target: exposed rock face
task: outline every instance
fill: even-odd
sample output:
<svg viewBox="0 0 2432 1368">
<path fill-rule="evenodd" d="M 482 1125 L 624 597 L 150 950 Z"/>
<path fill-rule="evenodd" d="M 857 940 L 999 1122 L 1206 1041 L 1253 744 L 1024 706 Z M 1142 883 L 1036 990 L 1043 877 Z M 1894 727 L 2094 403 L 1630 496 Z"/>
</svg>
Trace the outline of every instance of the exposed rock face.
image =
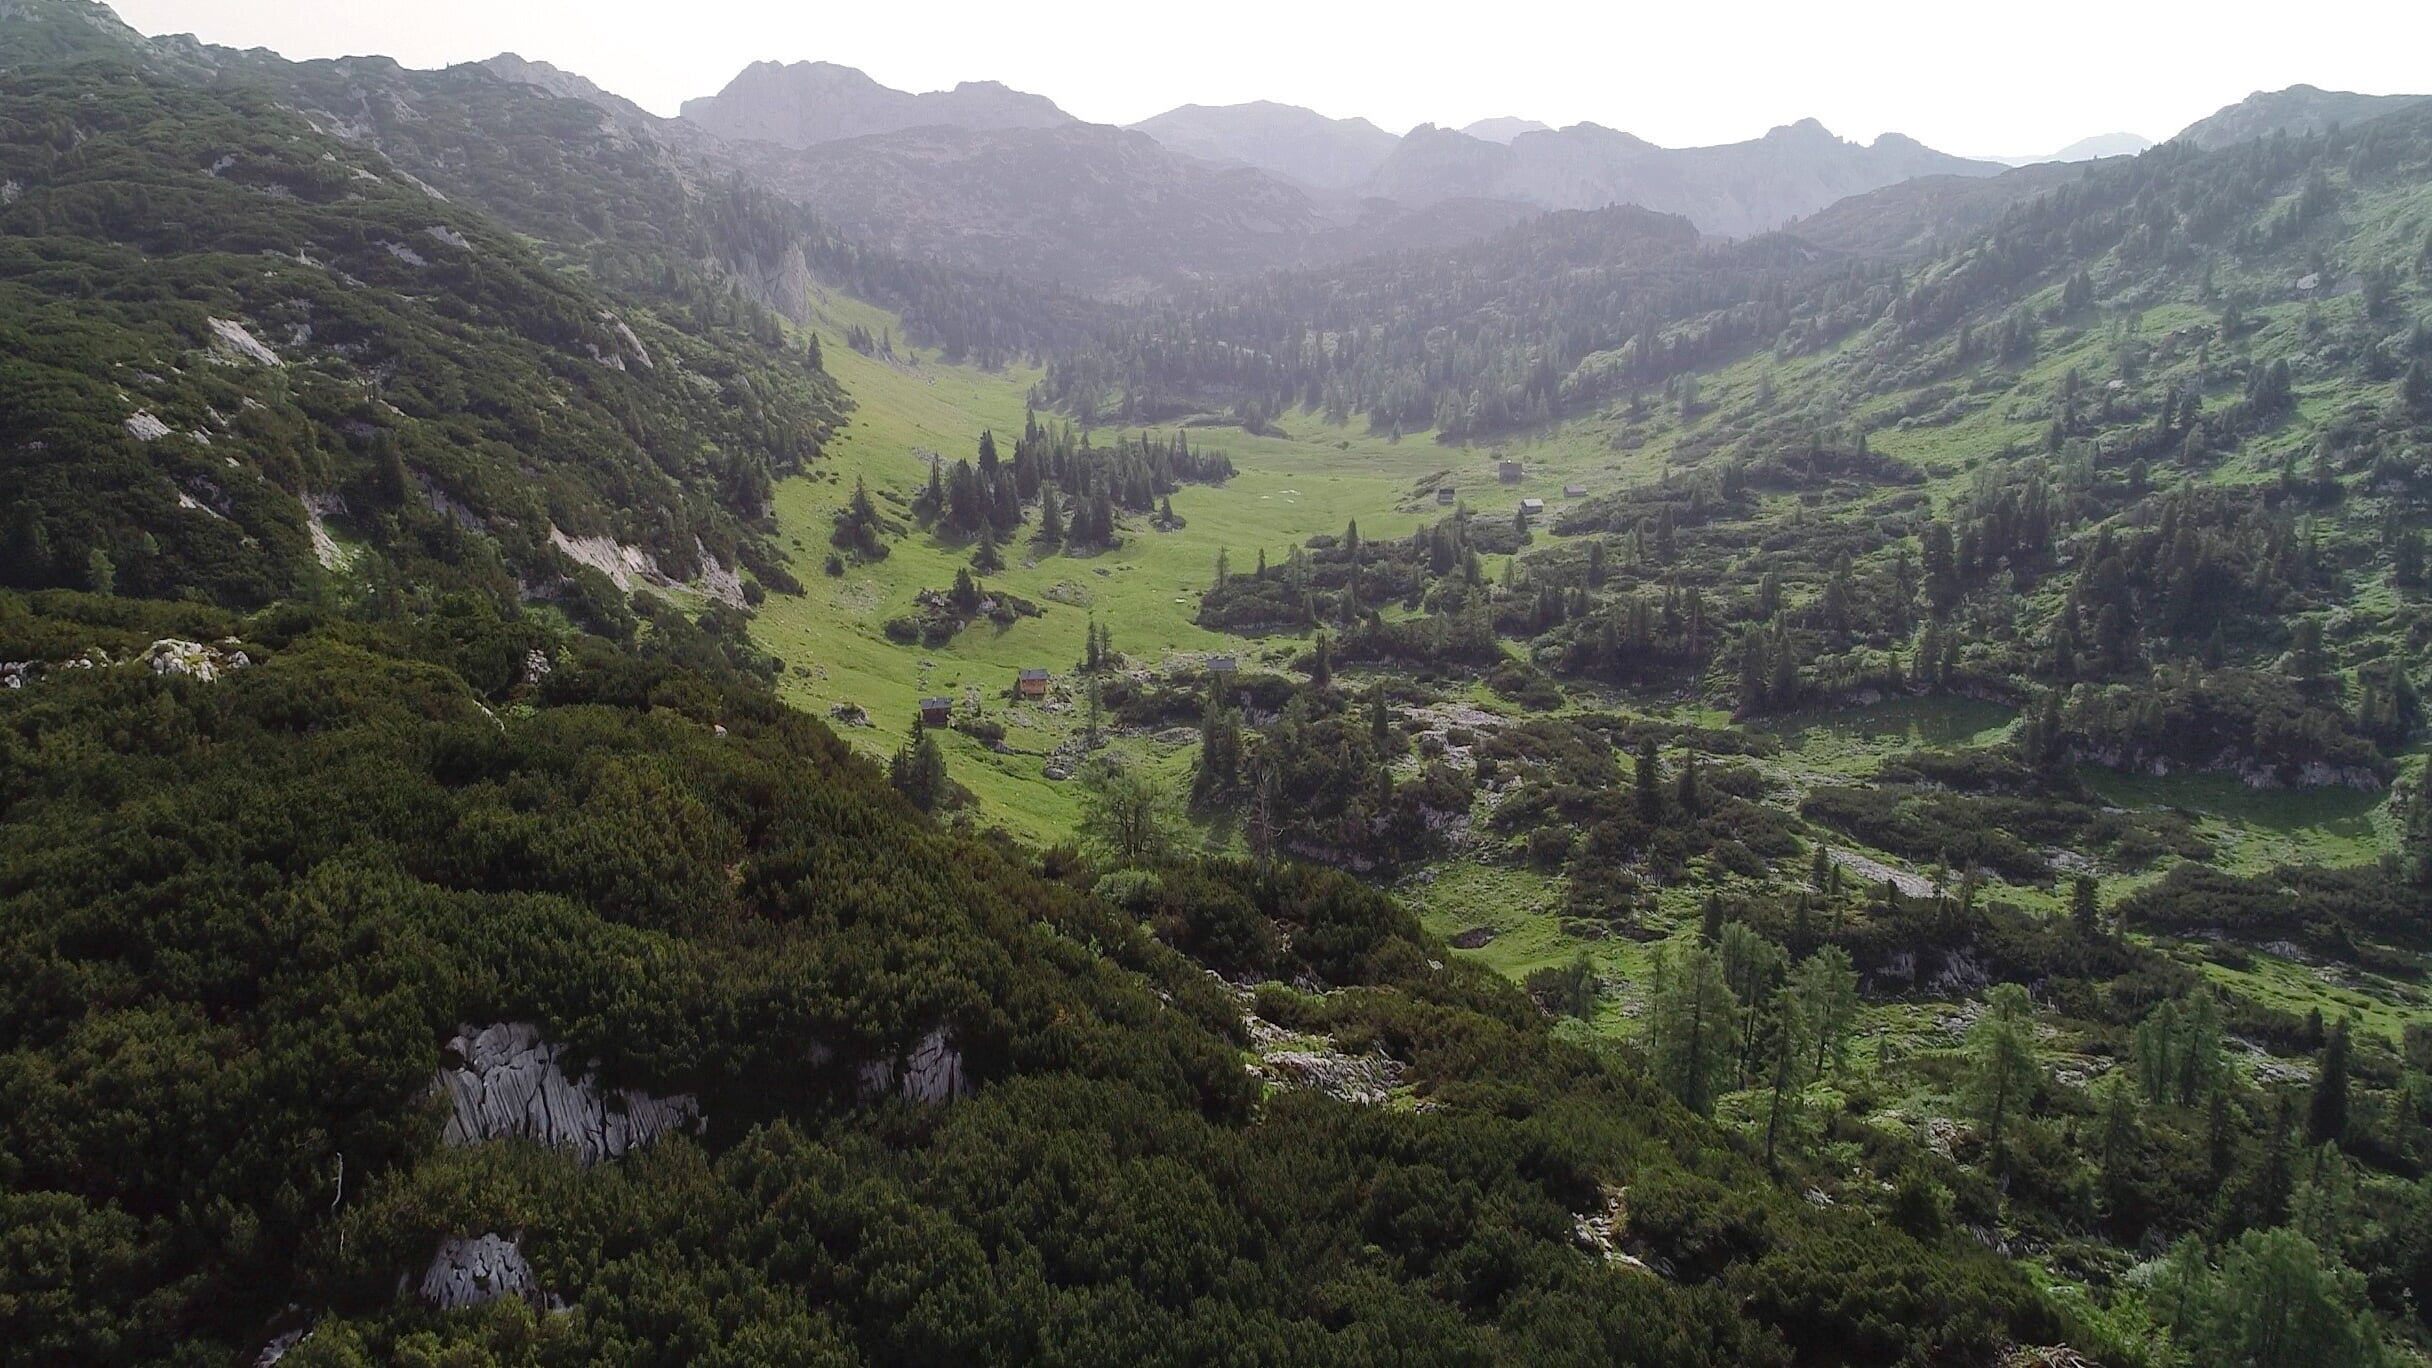
<svg viewBox="0 0 2432 1368">
<path fill-rule="evenodd" d="M 622 591 L 631 592 L 637 583 L 664 586 L 673 583 L 659 568 L 654 558 L 642 549 L 622 544 L 607 536 L 572 537 L 553 525 L 550 530 L 550 543 L 576 562 L 597 569 Z"/>
<path fill-rule="evenodd" d="M 152 672 L 159 675 L 190 677 L 207 683 L 215 681 L 224 674 L 248 667 L 252 663 L 244 651 L 233 649 L 233 643 L 223 642 L 216 646 L 173 639 L 164 639 L 151 644 L 146 657 Z"/>
<path fill-rule="evenodd" d="M 1390 1099 L 1403 1074 L 1403 1065 L 1380 1052 L 1357 1057 L 1341 1051 L 1332 1039 L 1297 1036 L 1251 1013 L 1244 1018 L 1258 1059 L 1248 1064 L 1249 1071 L 1277 1088 L 1323 1092 L 1342 1101 L 1360 1105 L 1382 1105 Z M 1251 999 L 1246 991 L 1236 991 L 1235 998 L 1246 1006 Z"/>
<path fill-rule="evenodd" d="M 536 1026 L 508 1022 L 477 1030 L 467 1025 L 449 1044 L 434 1086 L 452 1105 L 443 1139 L 449 1144 L 463 1145 L 504 1138 L 528 1138 L 547 1145 L 572 1147 L 584 1165 L 614 1158 L 698 1123 L 698 1102 L 687 1093 L 664 1098 L 634 1090 L 603 1090 L 590 1073 L 571 1079 L 563 1067 L 564 1047 L 542 1041 Z"/>
<path fill-rule="evenodd" d="M 1400 1082 L 1402 1065 L 1382 1055 L 1354 1056 L 1330 1049 L 1320 1050 L 1282 1050 L 1264 1054 L 1256 1071 L 1280 1088 L 1322 1092 L 1344 1102 L 1369 1106 L 1384 1105 Z"/>
<path fill-rule="evenodd" d="M 443 1310 L 482 1305 L 509 1296 L 537 1299 L 538 1287 L 534 1273 L 514 1239 L 486 1233 L 478 1238 L 452 1238 L 443 1241 L 421 1280 L 418 1291 L 423 1300 Z"/>
<path fill-rule="evenodd" d="M 216 341 L 229 350 L 265 366 L 277 366 L 283 363 L 273 350 L 253 336 L 245 326 L 233 320 L 210 318 L 208 324 Z"/>
<path fill-rule="evenodd" d="M 932 1030 L 901 1059 L 890 1058 L 871 1061 L 861 1067 L 860 1082 L 864 1094 L 874 1097 L 897 1091 L 906 1101 L 925 1103 L 942 1102 L 970 1094 L 972 1089 L 963 1069 L 962 1057 L 943 1027 Z"/>
<path fill-rule="evenodd" d="M 341 571 L 351 567 L 354 557 L 338 543 L 328 529 L 327 518 L 334 515 L 343 515 L 348 511 L 342 497 L 332 495 L 306 495 L 302 499 L 308 530 L 316 559 L 326 570 Z"/>
<path fill-rule="evenodd" d="M 1918 875 L 1894 869 L 1880 862 L 1850 851 L 1834 849 L 1829 852 L 1829 857 L 1834 864 L 1873 884 L 1879 885 L 1888 880 L 1906 897 L 1923 898 L 1936 896 L 1941 890 L 1930 880 Z"/>
</svg>

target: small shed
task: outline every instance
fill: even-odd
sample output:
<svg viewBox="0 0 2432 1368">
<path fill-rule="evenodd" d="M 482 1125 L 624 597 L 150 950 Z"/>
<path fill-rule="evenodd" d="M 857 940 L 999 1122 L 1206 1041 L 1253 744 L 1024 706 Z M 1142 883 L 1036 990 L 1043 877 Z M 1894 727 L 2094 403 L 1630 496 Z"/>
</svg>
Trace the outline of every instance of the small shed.
<svg viewBox="0 0 2432 1368">
<path fill-rule="evenodd" d="M 950 725 L 952 718 L 952 699 L 948 697 L 925 697 L 919 701 L 919 712 L 922 725 L 940 727 Z"/>
<path fill-rule="evenodd" d="M 1586 497 L 1588 493 L 1587 486 L 1580 484 L 1570 484 L 1565 486 L 1563 494 L 1566 499 L 1577 499 Z"/>
<path fill-rule="evenodd" d="M 1208 667 L 1211 673 L 1218 676 L 1235 676 L 1239 669 L 1237 657 L 1228 655 L 1210 657 Z"/>
<path fill-rule="evenodd" d="M 1435 501 L 1440 506 L 1450 506 L 1455 504 L 1457 496 L 1456 491 L 1453 487 L 1439 487 L 1435 493 Z"/>
<path fill-rule="evenodd" d="M 1047 669 L 1024 669 L 1019 672 L 1016 689 L 1021 697 L 1043 697 L 1048 693 L 1051 676 Z"/>
<path fill-rule="evenodd" d="M 1524 477 L 1524 468 L 1521 462 L 1513 460 L 1506 460 L 1499 463 L 1498 474 L 1501 481 L 1508 484 L 1519 483 Z"/>
<path fill-rule="evenodd" d="M 1532 517 L 1540 515 L 1544 512 L 1545 504 L 1543 499 L 1534 497 L 1521 500 L 1520 509 L 1523 514 Z"/>
</svg>

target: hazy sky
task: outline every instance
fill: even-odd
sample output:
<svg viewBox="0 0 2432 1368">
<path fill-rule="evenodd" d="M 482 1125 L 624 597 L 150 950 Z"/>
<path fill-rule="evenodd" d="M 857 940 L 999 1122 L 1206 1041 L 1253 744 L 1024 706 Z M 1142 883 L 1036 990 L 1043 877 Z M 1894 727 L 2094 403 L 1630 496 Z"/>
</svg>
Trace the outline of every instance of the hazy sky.
<svg viewBox="0 0 2432 1368">
<path fill-rule="evenodd" d="M 1392 131 L 1512 113 L 1558 125 L 1591 120 L 1675 146 L 1739 140 L 1807 115 L 1862 141 L 1894 128 L 1948 151 L 1986 155 L 2043 153 L 2086 135 L 2123 130 L 2160 138 L 2248 92 L 2299 83 L 2383 93 L 2432 87 L 2432 5 L 2416 0 L 2314 0 L 2300 7 L 2240 0 L 2057 0 L 1993 7 L 1941 0 L 1751 1 L 1728 5 L 1600 3 L 1344 3 L 1340 0 L 1219 0 L 1203 5 L 1101 0 L 861 0 L 408 0 L 114 0 L 120 15 L 147 33 L 194 32 L 209 41 L 307 58 L 378 52 L 423 67 L 514 51 L 567 68 L 661 113 L 719 88 L 749 61 L 822 59 L 859 67 L 886 84 L 921 91 L 986 78 L 1047 95 L 1084 119 L 1127 123 L 1182 103 L 1218 104 L 1265 98 L 1371 119 Z"/>
</svg>

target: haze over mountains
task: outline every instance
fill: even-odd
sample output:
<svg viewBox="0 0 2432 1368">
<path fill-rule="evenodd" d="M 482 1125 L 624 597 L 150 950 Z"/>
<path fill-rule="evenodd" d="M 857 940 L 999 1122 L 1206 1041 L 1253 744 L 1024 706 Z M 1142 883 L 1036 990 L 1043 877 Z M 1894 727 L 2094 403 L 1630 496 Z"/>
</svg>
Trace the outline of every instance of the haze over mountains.
<svg viewBox="0 0 2432 1368">
<path fill-rule="evenodd" d="M 2334 126 L 2351 125 L 2395 112 L 2427 97 L 2420 95 L 2401 94 L 2379 95 L 2323 90 L 2303 84 L 2272 92 L 2259 91 L 2187 127 L 2178 137 L 2208 150 L 2281 133 L 2297 136 L 2323 132 Z"/>
<path fill-rule="evenodd" d="M 685 102 L 680 117 L 724 138 L 768 142 L 795 147 L 914 128 L 948 126 L 977 130 L 1048 128 L 1078 122 L 1045 97 L 1016 91 L 994 81 L 964 82 L 952 90 L 915 94 L 885 87 L 857 69 L 826 62 L 780 63 L 762 61 L 747 68 L 718 95 Z"/>
<path fill-rule="evenodd" d="M 2047 163 L 2072 163 L 2109 157 L 2138 155 L 2156 145 L 2150 139 L 2136 133 L 2116 132 L 2080 139 L 2056 151 L 2042 154 L 1993 156 L 1984 159 L 2015 167 Z"/>
<path fill-rule="evenodd" d="M 1183 106 L 1124 130 L 1079 122 L 1044 98 L 981 82 L 923 95 L 892 90 L 851 69 L 826 63 L 756 64 L 716 96 L 686 103 L 682 121 L 730 143 L 733 162 L 829 215 L 847 229 L 906 251 L 1120 289 L 1174 276 L 1298 262 L 1408 243 L 1415 213 L 1444 210 L 1422 238 L 1455 238 L 1539 212 L 1629 203 L 1687 217 L 1703 233 L 1735 237 L 1772 229 L 1842 198 L 1922 175 L 1995 175 L 2000 165 L 1945 155 L 1896 134 L 1862 145 L 1841 140 L 1808 119 L 1739 145 L 1675 150 L 1589 123 L 1556 130 L 1515 117 L 1486 120 L 1459 131 L 1424 125 L 1399 138 L 1363 119 L 1337 119 L 1271 101 L 1221 107 Z"/>
<path fill-rule="evenodd" d="M 2013 167 L 2138 154 L 2153 144 L 2135 133 L 2099 134 L 2045 155 L 1968 159 L 1892 132 L 1866 144 L 1842 139 L 1808 118 L 1738 144 L 1667 149 L 1625 131 L 1584 122 L 1559 129 L 1512 115 L 1481 120 L 1457 130 L 1425 123 L 1405 134 L 1279 102 L 1180 106 L 1122 129 L 1082 122 L 1046 98 L 984 80 L 921 95 L 888 88 L 855 69 L 824 62 L 750 66 L 717 95 L 685 103 L 680 123 L 723 140 L 723 160 L 818 208 L 850 232 L 910 253 L 1119 293 L 1204 275 L 1337 258 L 1414 243 L 1458 241 L 1541 212 L 1633 204 L 1686 218 L 1707 236 L 1742 237 L 1774 230 L 1850 197 L 1924 177 L 1987 179 Z M 2183 135 L 2206 146 L 2282 127 L 2301 132 L 2399 106 L 2412 97 L 2351 95 L 2300 88 L 2243 102 L 2197 123 Z"/>
</svg>

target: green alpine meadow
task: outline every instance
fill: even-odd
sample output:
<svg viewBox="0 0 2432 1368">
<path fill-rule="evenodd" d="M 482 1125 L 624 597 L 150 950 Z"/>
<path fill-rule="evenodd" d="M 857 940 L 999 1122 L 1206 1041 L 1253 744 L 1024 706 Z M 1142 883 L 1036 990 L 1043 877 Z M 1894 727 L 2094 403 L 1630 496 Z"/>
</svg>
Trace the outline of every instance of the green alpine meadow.
<svg viewBox="0 0 2432 1368">
<path fill-rule="evenodd" d="M 1689 115 L 1549 60 L 1534 107 L 1412 127 L 1217 98 L 1245 78 L 1297 99 L 1298 61 L 1216 79 L 1228 41 L 1042 7 L 988 78 L 1064 72 L 1079 112 L 990 78 L 914 93 L 827 60 L 891 33 L 894 71 L 972 12 L 837 24 L 838 47 L 793 49 L 826 21 L 748 0 L 563 36 L 569 53 L 663 54 L 661 90 L 521 56 L 426 62 L 534 32 L 524 19 L 73 0 L 0 0 L 0 1362 L 48 1365 L 1514 1365 L 2402 1368 L 2432 1359 L 2432 98 L 2257 82 L 2305 53 L 2247 33 L 2138 97 L 2186 122 L 2167 140 L 2098 131 L 2119 92 L 1998 111 L 2065 153 L 1996 159 L 1939 82 L 1871 91 L 1919 132 L 1848 141 L 1812 117 L 1686 146 L 1555 112 Z M 1443 32 L 1342 58 L 1328 108 L 1467 110 L 1503 88 L 1489 47 L 1537 15 L 1477 15 L 1476 93 L 1395 66 Z M 1726 128 L 1800 113 L 1698 51 Z M 1168 112 L 1102 123 L 1143 65 Z M 1751 22 L 1758 60 L 1792 60 L 1796 38 Z M 306 56 L 388 37 L 401 55 Z M 704 95 L 690 61 L 743 73 Z"/>
</svg>

